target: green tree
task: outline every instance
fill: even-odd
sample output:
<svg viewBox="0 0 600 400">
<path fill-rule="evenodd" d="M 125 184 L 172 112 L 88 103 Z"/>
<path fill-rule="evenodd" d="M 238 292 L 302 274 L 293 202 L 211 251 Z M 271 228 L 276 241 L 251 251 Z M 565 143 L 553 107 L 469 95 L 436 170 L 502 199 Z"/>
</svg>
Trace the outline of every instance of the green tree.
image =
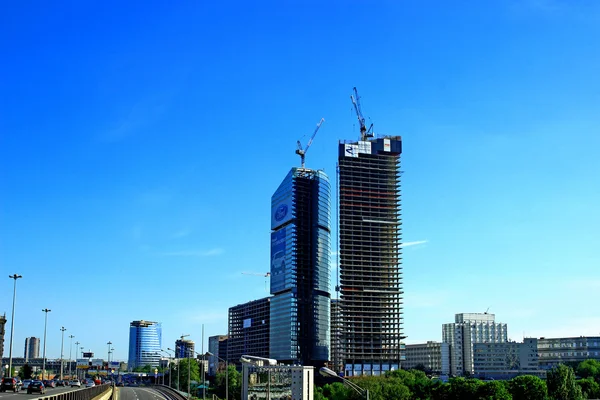
<svg viewBox="0 0 600 400">
<path fill-rule="evenodd" d="M 352 393 L 352 389 L 345 387 L 341 382 L 335 382 L 331 384 L 325 384 L 323 387 L 323 394 L 327 400 L 346 400 L 351 398 Z"/>
<path fill-rule="evenodd" d="M 561 364 L 547 372 L 547 383 L 549 395 L 555 400 L 579 400 L 583 399 L 581 387 L 576 384 L 574 371 L 571 367 Z"/>
<path fill-rule="evenodd" d="M 546 382 L 536 376 L 528 375 L 522 375 L 514 378 L 508 382 L 508 389 L 512 396 L 513 400 L 546 400 L 548 396 Z"/>
<path fill-rule="evenodd" d="M 588 378 L 590 377 L 600 381 L 600 360 L 592 359 L 587 359 L 579 364 L 576 369 L 577 375 L 583 378 Z"/>
<path fill-rule="evenodd" d="M 19 371 L 19 375 L 21 379 L 30 379 L 32 378 L 33 370 L 31 366 L 27 363 L 25 363 L 21 369 Z"/>
<path fill-rule="evenodd" d="M 512 397 L 504 383 L 500 381 L 488 381 L 480 385 L 477 389 L 477 400 L 512 400 Z"/>
<path fill-rule="evenodd" d="M 449 382 L 450 388 L 449 387 L 448 398 L 450 400 L 455 400 L 476 399 L 477 391 L 482 382 L 478 380 L 470 378 L 468 379 L 459 377 L 457 378 L 451 378 Z"/>
<path fill-rule="evenodd" d="M 591 377 L 587 378 L 578 380 L 576 382 L 579 386 L 585 398 L 589 399 L 593 399 L 600 398 L 600 384 Z"/>
<path fill-rule="evenodd" d="M 234 399 L 240 398 L 241 394 L 241 373 L 237 371 L 234 365 L 228 365 L 229 391 L 229 398 Z M 226 390 L 226 379 L 227 375 L 225 371 L 217 372 L 215 381 L 216 387 L 216 392 L 217 396 L 221 398 L 225 398 Z"/>
<path fill-rule="evenodd" d="M 200 382 L 200 369 L 198 363 L 195 359 L 181 358 L 178 363 L 178 367 L 181 370 L 178 372 L 180 380 L 180 390 L 184 392 L 188 392 L 188 382 L 190 385 L 191 390 L 191 381 Z M 189 375 L 187 374 L 189 369 Z M 188 378 L 191 377 L 191 379 Z"/>
</svg>

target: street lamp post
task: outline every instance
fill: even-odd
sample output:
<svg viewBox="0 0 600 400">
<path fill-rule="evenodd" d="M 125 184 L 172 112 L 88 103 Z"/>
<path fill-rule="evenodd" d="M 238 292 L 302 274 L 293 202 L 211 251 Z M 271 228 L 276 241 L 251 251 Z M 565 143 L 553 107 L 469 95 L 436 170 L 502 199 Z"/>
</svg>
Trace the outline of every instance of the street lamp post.
<svg viewBox="0 0 600 400">
<path fill-rule="evenodd" d="M 77 358 L 77 354 L 80 342 L 78 340 L 76 343 L 75 341 L 76 347 L 76 356 Z M 76 366 L 76 375 L 79 380 L 79 373 L 77 367 L 77 363 Z"/>
<path fill-rule="evenodd" d="M 6 376 L 12 377 L 12 356 L 13 342 L 14 324 L 15 314 L 16 292 L 16 285 L 17 279 L 22 278 L 22 276 L 17 274 L 12 275 L 8 277 L 14 280 L 13 298 L 12 307 L 11 328 L 10 341 L 9 358 L 8 375 Z"/>
<path fill-rule="evenodd" d="M 162 352 L 166 353 L 169 357 L 169 387 L 172 387 L 171 382 L 172 370 L 171 355 L 170 353 L 166 351 L 161 349 Z M 163 385 L 164 383 L 164 374 L 163 376 Z"/>
<path fill-rule="evenodd" d="M 178 360 L 177 367 L 178 376 L 177 383 L 177 389 L 179 392 L 180 388 L 180 367 L 179 362 Z M 167 350 L 173 351 L 174 355 L 174 359 L 175 359 L 177 354 L 176 352 L 177 351 L 170 348 L 167 348 Z"/>
<path fill-rule="evenodd" d="M 367 400 L 369 400 L 369 393 L 368 389 L 364 389 L 357 385 L 356 383 L 352 382 L 348 379 L 342 377 L 337 374 L 332 370 L 323 366 L 319 371 L 321 375 L 328 377 L 335 377 L 342 380 L 344 384 L 346 384 L 362 396 Z"/>
<path fill-rule="evenodd" d="M 45 313 L 45 315 L 44 334 L 43 355 L 42 377 L 42 380 L 44 380 L 45 369 L 46 357 L 46 341 L 47 323 L 48 313 L 52 311 L 51 310 L 46 308 L 41 311 Z"/>
<path fill-rule="evenodd" d="M 66 330 L 63 325 L 60 330 L 61 330 L 61 350 L 60 375 L 60 379 L 63 380 L 63 373 L 64 367 L 63 369 L 64 353 L 64 333 Z"/>
<path fill-rule="evenodd" d="M 188 346 L 185 346 L 188 362 L 188 390 L 188 398 L 191 398 L 191 369 L 190 352 L 191 352 Z M 181 334 L 181 345 L 183 345 L 184 341 L 184 337 L 186 337 L 190 336 L 189 334 L 185 335 Z"/>
<path fill-rule="evenodd" d="M 72 335 L 69 335 L 70 340 L 70 344 L 69 363 L 69 379 L 72 379 L 72 339 L 76 336 Z"/>
<path fill-rule="evenodd" d="M 210 356 L 215 357 L 219 360 L 225 362 L 226 370 L 226 395 L 225 400 L 229 400 L 228 397 L 228 389 L 229 385 L 228 372 L 228 364 L 227 360 L 225 360 L 214 354 L 210 352 L 206 352 L 206 356 Z"/>
<path fill-rule="evenodd" d="M 84 347 L 82 346 L 80 347 L 81 353 L 81 357 L 83 360 Z M 83 370 L 81 376 L 82 374 L 81 379 L 85 378 L 85 374 L 87 370 Z"/>
<path fill-rule="evenodd" d="M 107 362 L 107 378 L 108 378 L 110 367 L 110 362 L 111 348 L 112 342 L 110 341 L 108 342 L 107 343 L 108 347 Z"/>
</svg>

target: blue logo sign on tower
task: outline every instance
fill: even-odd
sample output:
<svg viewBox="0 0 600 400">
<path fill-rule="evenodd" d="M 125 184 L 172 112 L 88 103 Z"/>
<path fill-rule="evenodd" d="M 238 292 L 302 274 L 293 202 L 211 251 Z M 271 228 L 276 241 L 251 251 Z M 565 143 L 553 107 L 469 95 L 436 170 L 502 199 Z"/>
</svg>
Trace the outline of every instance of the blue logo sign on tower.
<svg viewBox="0 0 600 400">
<path fill-rule="evenodd" d="M 287 204 L 281 204 L 277 209 L 275 213 L 275 220 L 279 222 L 283 220 L 286 216 L 288 212 L 288 208 Z"/>
</svg>

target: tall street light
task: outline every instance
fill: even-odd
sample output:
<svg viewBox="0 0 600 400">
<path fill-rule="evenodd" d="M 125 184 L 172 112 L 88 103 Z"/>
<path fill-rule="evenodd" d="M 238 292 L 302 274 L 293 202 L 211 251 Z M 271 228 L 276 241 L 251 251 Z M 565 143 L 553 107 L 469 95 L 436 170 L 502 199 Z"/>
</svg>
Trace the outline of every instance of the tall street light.
<svg viewBox="0 0 600 400">
<path fill-rule="evenodd" d="M 240 362 L 242 363 L 243 383 L 243 387 L 247 389 L 248 383 L 248 365 L 262 366 L 266 363 L 267 367 L 270 366 L 276 366 L 278 361 L 276 359 L 272 359 L 261 357 L 249 355 L 241 355 Z M 267 368 L 268 377 L 266 389 L 266 400 L 271 400 L 270 392 L 271 376 L 271 371 Z M 242 393 L 243 398 L 247 393 Z"/>
<path fill-rule="evenodd" d="M 63 375 L 64 367 L 63 369 L 64 359 L 64 333 L 66 330 L 67 329 L 63 326 L 60 330 L 61 330 L 61 350 L 60 375 L 60 379 L 63 380 Z"/>
<path fill-rule="evenodd" d="M 357 385 L 356 383 L 352 382 L 348 379 L 342 377 L 337 374 L 332 370 L 323 366 L 319 371 L 322 376 L 329 377 L 335 377 L 342 380 L 344 384 L 346 384 L 362 396 L 367 400 L 369 400 L 369 393 L 368 389 L 364 389 Z"/>
<path fill-rule="evenodd" d="M 161 349 L 162 352 L 166 353 L 169 357 L 169 387 L 173 387 L 171 385 L 172 366 L 171 359 L 171 355 L 170 353 L 166 351 Z M 164 373 L 163 375 L 163 385 L 164 383 Z"/>
<path fill-rule="evenodd" d="M 180 391 L 180 366 L 179 361 L 178 359 L 177 366 L 178 377 L 177 382 L 177 390 Z M 166 349 L 174 352 L 174 359 L 178 357 L 176 357 L 177 355 L 176 350 L 170 349 L 172 348 L 168 348 Z"/>
<path fill-rule="evenodd" d="M 9 275 L 9 278 L 14 279 L 13 299 L 12 306 L 11 329 L 10 339 L 9 360 L 8 375 L 6 376 L 12 377 L 12 356 L 13 342 L 14 324 L 15 314 L 16 292 L 16 285 L 17 279 L 22 278 L 22 276 L 17 274 Z"/>
<path fill-rule="evenodd" d="M 225 400 L 228 400 L 228 389 L 229 385 L 228 372 L 228 362 L 225 360 L 214 354 L 210 352 L 206 352 L 205 356 L 214 357 L 218 358 L 217 359 L 222 361 L 225 362 L 226 372 L 226 395 Z"/>
<path fill-rule="evenodd" d="M 186 353 L 187 353 L 188 365 L 188 398 L 191 398 L 191 367 L 190 355 L 191 351 L 187 345 L 185 345 Z M 183 346 L 184 342 L 184 337 L 186 337 L 190 336 L 189 334 L 185 335 L 181 334 L 181 343 Z"/>
<path fill-rule="evenodd" d="M 46 357 L 46 341 L 47 323 L 48 313 L 52 311 L 49 309 L 44 309 L 41 311 L 45 313 L 45 315 L 44 334 L 43 355 L 42 377 L 42 380 L 44 380 L 45 369 Z"/>
<path fill-rule="evenodd" d="M 70 344 L 69 363 L 69 379 L 72 379 L 72 339 L 76 336 L 72 335 L 69 335 L 70 340 Z"/>
<path fill-rule="evenodd" d="M 77 356 L 78 350 L 80 342 L 78 340 L 76 343 L 75 341 L 76 349 L 76 358 Z M 76 375 L 79 380 L 79 373 L 77 367 L 77 363 L 76 366 Z"/>
<path fill-rule="evenodd" d="M 109 374 L 110 368 L 110 360 L 111 348 L 112 342 L 110 341 L 108 342 L 107 343 L 108 348 L 107 363 L 107 379 Z"/>
</svg>

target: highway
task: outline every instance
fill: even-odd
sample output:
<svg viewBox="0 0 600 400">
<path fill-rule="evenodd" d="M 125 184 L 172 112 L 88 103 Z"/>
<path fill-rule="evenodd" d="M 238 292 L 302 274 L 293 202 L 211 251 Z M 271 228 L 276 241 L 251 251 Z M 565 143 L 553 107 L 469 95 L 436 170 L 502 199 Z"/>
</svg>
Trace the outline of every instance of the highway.
<svg viewBox="0 0 600 400">
<path fill-rule="evenodd" d="M 119 400 L 164 400 L 165 397 L 152 389 L 143 387 L 118 387 L 119 392 L 118 396 Z"/>
<path fill-rule="evenodd" d="M 51 396 L 76 390 L 81 390 L 80 388 L 60 387 L 54 388 L 47 388 L 44 395 L 37 393 L 27 394 L 27 390 L 22 390 L 17 393 L 11 392 L 0 392 L 0 400 L 16 400 L 35 399 L 35 398 Z"/>
</svg>

